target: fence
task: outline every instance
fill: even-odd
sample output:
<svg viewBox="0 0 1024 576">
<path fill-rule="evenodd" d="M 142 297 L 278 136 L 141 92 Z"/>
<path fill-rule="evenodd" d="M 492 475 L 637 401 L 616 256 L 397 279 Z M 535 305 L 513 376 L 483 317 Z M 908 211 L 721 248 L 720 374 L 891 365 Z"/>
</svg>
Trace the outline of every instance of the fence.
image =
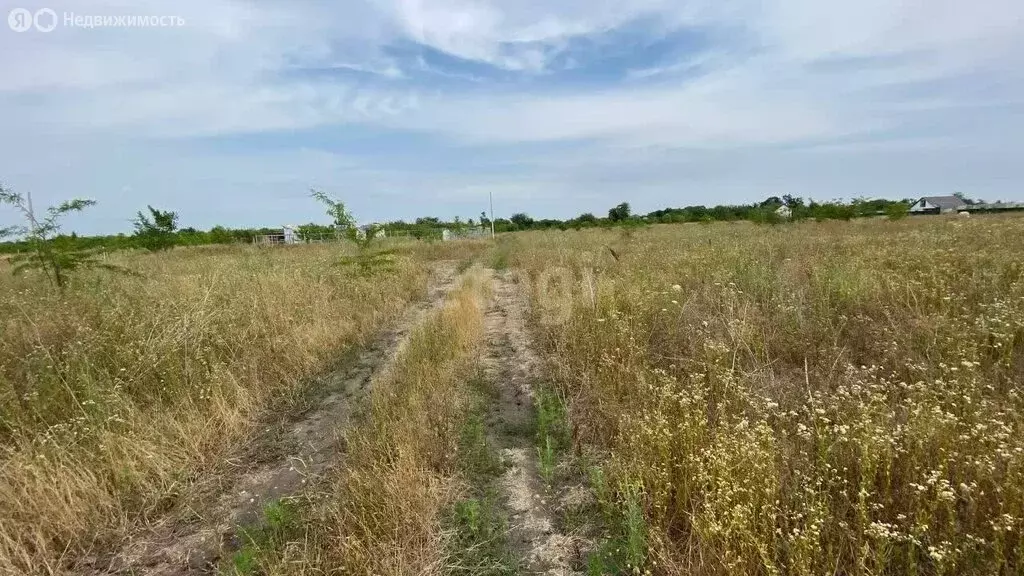
<svg viewBox="0 0 1024 576">
<path fill-rule="evenodd" d="M 308 234 L 301 236 L 297 234 L 292 235 L 280 234 L 271 234 L 269 235 L 259 235 L 253 236 L 253 244 L 259 246 L 282 245 L 336 242 L 346 239 L 340 234 Z"/>
<path fill-rule="evenodd" d="M 477 239 L 490 237 L 490 229 L 473 227 L 452 230 L 440 228 L 395 229 L 377 228 L 374 232 L 374 239 L 406 239 L 439 240 L 448 241 L 462 239 Z M 257 235 L 252 237 L 253 244 L 259 246 L 285 245 L 336 242 L 346 240 L 347 236 L 341 232 L 322 234 L 307 234 L 301 235 L 296 232 L 290 232 L 286 230 L 279 234 Z M 365 234 L 365 230 L 361 229 L 357 234 L 361 239 Z"/>
<path fill-rule="evenodd" d="M 477 239 L 490 237 L 491 233 L 489 229 L 479 228 L 473 227 L 475 228 L 465 228 L 456 230 L 442 229 L 442 240 L 447 241 L 459 239 Z"/>
</svg>

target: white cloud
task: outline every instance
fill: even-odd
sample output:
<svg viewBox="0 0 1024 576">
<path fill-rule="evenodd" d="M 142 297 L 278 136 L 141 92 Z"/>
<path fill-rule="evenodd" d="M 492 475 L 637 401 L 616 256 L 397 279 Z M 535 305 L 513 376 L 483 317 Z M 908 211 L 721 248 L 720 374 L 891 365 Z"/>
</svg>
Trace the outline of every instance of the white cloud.
<svg viewBox="0 0 1024 576">
<path fill-rule="evenodd" d="M 343 187 L 346 181 L 410 198 L 407 207 L 427 205 L 416 192 L 457 205 L 490 187 L 544 206 L 618 197 L 616 190 L 632 188 L 671 204 L 680 182 L 698 181 L 730 195 L 750 194 L 758 181 L 793 189 L 846 188 L 873 180 L 941 184 L 927 166 L 939 162 L 947 179 L 968 190 L 973 182 L 987 182 L 990 197 L 1021 175 L 1009 156 L 1024 149 L 1020 118 L 1024 105 L 1024 4 L 1015 0 L 867 1 L 841 4 L 799 0 L 713 2 L 541 0 L 397 0 L 393 2 L 304 0 L 185 0 L 172 4 L 156 0 L 57 0 L 54 9 L 84 14 L 170 14 L 185 17 L 186 27 L 164 30 L 57 30 L 49 34 L 0 32 L 0 130 L 19 137 L 0 145 L 0 176 L 27 186 L 73 187 L 77 180 L 148 195 L 145 178 L 160 179 L 161 169 L 180 173 L 167 183 L 241 191 L 269 166 L 281 177 L 267 177 L 259 190 L 291 188 L 314 175 Z M 563 66 L 586 55 L 573 53 L 573 39 L 593 38 L 642 18 L 653 40 L 684 29 L 708 31 L 713 43 L 672 62 L 642 63 L 622 71 L 623 80 L 581 84 L 560 81 Z M 302 130 L 362 131 L 390 138 L 429 138 L 418 156 L 443 155 L 450 167 L 436 170 L 413 161 L 418 155 L 376 151 L 370 159 L 324 167 L 286 147 L 248 152 L 188 147 L 214 136 L 293 134 Z M 476 69 L 446 68 L 415 55 L 395 55 L 390 48 L 412 42 L 495 69 L 518 80 L 497 82 Z M 114 175 L 124 168 L 117 153 L 96 153 L 96 148 L 133 151 L 133 182 L 120 182 Z M 502 166 L 476 159 L 486 147 L 503 151 L 509 161 Z M 41 174 L 53 163 L 62 166 L 59 178 Z M 850 169 L 820 158 L 851 158 Z M 904 164 L 896 167 L 885 154 L 898 155 Z"/>
</svg>

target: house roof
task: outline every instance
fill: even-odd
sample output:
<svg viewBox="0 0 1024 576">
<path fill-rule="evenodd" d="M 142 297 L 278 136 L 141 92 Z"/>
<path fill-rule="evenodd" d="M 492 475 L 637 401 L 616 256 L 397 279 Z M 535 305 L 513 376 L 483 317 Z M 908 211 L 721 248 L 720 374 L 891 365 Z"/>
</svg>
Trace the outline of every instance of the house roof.
<svg viewBox="0 0 1024 576">
<path fill-rule="evenodd" d="M 921 199 L 944 210 L 949 209 L 949 210 L 956 209 L 966 206 L 966 203 L 956 196 L 936 196 L 932 197 L 922 197 Z"/>
</svg>

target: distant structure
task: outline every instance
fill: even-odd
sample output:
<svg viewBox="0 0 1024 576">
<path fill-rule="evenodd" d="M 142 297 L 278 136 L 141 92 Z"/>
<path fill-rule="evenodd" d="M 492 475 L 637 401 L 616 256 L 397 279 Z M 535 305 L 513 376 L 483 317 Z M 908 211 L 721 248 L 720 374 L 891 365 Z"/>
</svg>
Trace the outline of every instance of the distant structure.
<svg viewBox="0 0 1024 576">
<path fill-rule="evenodd" d="M 480 227 L 471 226 L 455 230 L 451 230 L 446 228 L 441 230 L 441 235 L 442 241 L 448 241 L 460 239 L 475 239 L 489 237 L 491 233 L 490 230 L 482 226 Z"/>
<path fill-rule="evenodd" d="M 932 197 L 923 197 L 911 206 L 909 210 L 911 214 L 940 214 L 958 212 L 962 211 L 968 208 L 968 204 L 956 196 L 934 196 Z"/>
<path fill-rule="evenodd" d="M 775 210 L 775 214 L 780 218 L 784 219 L 788 219 L 792 217 L 792 211 L 790 207 L 785 205 L 781 205 Z"/>
<path fill-rule="evenodd" d="M 1024 203 L 1006 202 L 998 202 L 990 203 L 965 201 L 956 196 L 938 196 L 934 197 L 922 197 L 910 207 L 909 212 L 914 215 L 939 214 L 960 214 L 965 216 L 972 213 L 1002 213 L 1016 211 L 1024 211 Z"/>
<path fill-rule="evenodd" d="M 372 238 L 376 239 L 387 238 L 387 233 L 384 225 L 377 223 L 369 223 L 358 226 L 356 230 L 356 236 L 360 239 L 365 239 L 368 235 Z"/>
<path fill-rule="evenodd" d="M 273 245 L 294 244 L 300 241 L 300 237 L 296 232 L 295 227 L 290 225 L 284 225 L 280 234 L 276 234 L 258 235 L 253 237 L 253 243 L 257 245 Z"/>
</svg>

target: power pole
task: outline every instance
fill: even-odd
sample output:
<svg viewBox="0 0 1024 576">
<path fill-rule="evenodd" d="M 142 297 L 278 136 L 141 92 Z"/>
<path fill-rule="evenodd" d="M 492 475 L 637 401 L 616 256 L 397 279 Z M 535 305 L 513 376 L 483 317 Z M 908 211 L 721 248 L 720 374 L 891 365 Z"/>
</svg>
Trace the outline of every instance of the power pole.
<svg viewBox="0 0 1024 576">
<path fill-rule="evenodd" d="M 490 215 L 491 235 L 493 240 L 495 236 L 494 222 L 493 203 L 493 192 L 489 191 L 490 209 Z"/>
<path fill-rule="evenodd" d="M 34 233 L 37 227 L 37 223 L 34 212 L 33 207 L 31 192 L 26 192 L 26 196 L 28 212 L 30 224 L 31 231 Z"/>
</svg>

